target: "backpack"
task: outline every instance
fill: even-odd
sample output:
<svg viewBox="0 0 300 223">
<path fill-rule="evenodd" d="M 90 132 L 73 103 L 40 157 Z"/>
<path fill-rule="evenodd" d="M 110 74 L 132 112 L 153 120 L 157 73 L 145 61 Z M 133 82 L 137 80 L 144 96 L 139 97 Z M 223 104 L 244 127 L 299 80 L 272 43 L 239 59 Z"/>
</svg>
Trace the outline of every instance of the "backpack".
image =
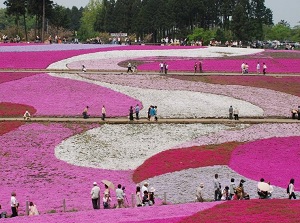
<svg viewBox="0 0 300 223">
<path fill-rule="evenodd" d="M 287 194 L 289 194 L 290 193 L 289 188 L 289 184 L 287 187 Z"/>
</svg>

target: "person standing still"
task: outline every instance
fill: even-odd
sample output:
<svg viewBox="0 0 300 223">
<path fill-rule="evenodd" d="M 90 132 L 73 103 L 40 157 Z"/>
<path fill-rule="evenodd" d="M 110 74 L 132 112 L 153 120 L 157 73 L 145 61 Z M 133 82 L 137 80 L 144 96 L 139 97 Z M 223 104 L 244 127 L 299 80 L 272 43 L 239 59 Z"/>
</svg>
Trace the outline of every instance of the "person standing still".
<svg viewBox="0 0 300 223">
<path fill-rule="evenodd" d="M 203 73 L 203 68 L 202 61 L 199 61 L 199 69 L 200 73 Z"/>
<path fill-rule="evenodd" d="M 11 217 L 15 217 L 18 216 L 18 207 L 19 205 L 16 198 L 16 194 L 17 193 L 13 192 L 11 194 L 11 200 L 10 204 L 11 202 L 11 207 L 12 213 Z"/>
<path fill-rule="evenodd" d="M 132 121 L 134 120 L 133 111 L 133 106 L 130 106 L 129 113 L 129 120 Z"/>
<path fill-rule="evenodd" d="M 221 190 L 220 189 L 220 184 L 218 178 L 218 174 L 215 174 L 214 183 L 214 199 L 215 201 L 219 201 L 220 199 Z"/>
<path fill-rule="evenodd" d="M 120 188 L 122 187 L 121 184 L 118 184 L 118 188 L 116 190 L 116 196 L 118 204 L 117 204 L 116 208 L 123 208 L 124 206 L 124 193 L 122 189 Z"/>
<path fill-rule="evenodd" d="M 100 188 L 98 187 L 96 182 L 94 182 L 93 185 L 93 187 L 91 191 L 92 204 L 94 209 L 98 209 L 100 208 L 99 206 L 100 192 Z"/>
<path fill-rule="evenodd" d="M 166 75 L 168 71 L 168 64 L 166 63 L 164 63 L 164 69 Z"/>
<path fill-rule="evenodd" d="M 236 107 L 233 112 L 234 116 L 234 118 L 235 120 L 239 120 L 239 111 Z"/>
<path fill-rule="evenodd" d="M 136 120 L 139 120 L 139 113 L 140 109 L 138 103 L 135 108 Z"/>
<path fill-rule="evenodd" d="M 194 67 L 194 74 L 196 74 L 198 65 L 197 66 L 197 62 L 195 62 Z"/>
<path fill-rule="evenodd" d="M 103 104 L 102 111 L 102 120 L 104 121 L 106 117 L 106 110 L 104 105 Z"/>
<path fill-rule="evenodd" d="M 229 119 L 232 120 L 233 118 L 233 108 L 231 105 L 229 108 Z"/>
<path fill-rule="evenodd" d="M 158 65 L 160 66 L 160 71 L 158 72 L 163 74 L 164 70 L 164 63 L 162 62 Z"/>
</svg>

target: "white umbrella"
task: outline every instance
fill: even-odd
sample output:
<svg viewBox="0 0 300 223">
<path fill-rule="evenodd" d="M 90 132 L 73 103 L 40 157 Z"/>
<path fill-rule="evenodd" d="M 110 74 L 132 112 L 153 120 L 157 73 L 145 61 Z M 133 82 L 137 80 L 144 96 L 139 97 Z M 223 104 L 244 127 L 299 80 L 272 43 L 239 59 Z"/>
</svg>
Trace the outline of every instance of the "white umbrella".
<svg viewBox="0 0 300 223">
<path fill-rule="evenodd" d="M 259 182 L 258 185 L 258 189 L 262 191 L 269 192 L 271 189 L 269 184 L 264 182 Z"/>
</svg>

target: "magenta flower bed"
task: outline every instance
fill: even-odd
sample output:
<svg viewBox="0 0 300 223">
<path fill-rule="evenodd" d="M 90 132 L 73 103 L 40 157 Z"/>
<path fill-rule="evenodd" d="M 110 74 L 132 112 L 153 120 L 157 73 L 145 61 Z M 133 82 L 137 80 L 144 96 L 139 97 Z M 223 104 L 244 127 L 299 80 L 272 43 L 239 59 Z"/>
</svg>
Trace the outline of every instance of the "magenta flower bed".
<svg viewBox="0 0 300 223">
<path fill-rule="evenodd" d="M 76 49 L 76 45 L 70 45 L 66 48 L 58 53 L 59 47 L 65 47 L 68 45 L 54 45 L 55 49 L 50 48 L 50 49 L 45 48 L 45 45 L 39 45 L 41 52 L 38 48 L 34 51 L 30 51 L 30 47 L 25 48 L 28 51 L 21 52 L 24 48 L 24 45 L 17 48 L 12 47 L 12 52 L 1 52 L 0 57 L 0 68 L 23 68 L 40 69 L 47 68 L 51 64 L 58 61 L 75 56 L 85 54 L 98 52 L 102 52 L 116 50 L 159 50 L 178 49 L 182 49 L 187 48 L 191 49 L 191 47 L 184 47 L 166 46 L 126 46 L 104 45 L 98 48 L 85 49 L 73 50 L 74 48 Z M 200 48 L 198 47 L 192 47 L 193 48 Z"/>
<path fill-rule="evenodd" d="M 22 73 L 16 72 L 14 73 L 0 73 L 0 84 L 3 83 L 16 80 L 21 79 L 25 77 L 28 77 L 36 75 L 36 73 Z"/>
<path fill-rule="evenodd" d="M 231 72 L 235 73 L 237 72 L 241 72 L 241 65 L 243 62 L 248 63 L 249 67 L 249 73 L 256 73 L 256 65 L 259 60 L 261 67 L 261 73 L 263 64 L 261 63 L 265 62 L 267 66 L 267 73 L 276 73 L 280 74 L 289 73 L 300 73 L 300 59 L 250 59 L 205 59 L 201 60 L 204 72 L 225 72 L 229 73 Z M 165 61 L 169 66 L 169 71 L 187 71 L 194 72 L 194 66 L 195 62 L 199 62 L 199 60 L 189 59 L 188 58 L 184 59 L 176 59 L 170 60 L 168 57 Z M 139 70 L 144 70 L 159 71 L 159 63 L 157 57 L 157 61 L 143 64 L 139 66 Z"/>
<path fill-rule="evenodd" d="M 216 206 L 210 209 L 200 212 L 179 222 L 182 223 L 190 223 L 201 222 L 206 223 L 217 222 L 238 223 L 242 222 L 253 223 L 261 222 L 266 223 L 276 222 L 287 223 L 295 223 L 299 222 L 300 208 L 300 201 L 292 201 L 287 199 L 281 200 L 272 199 L 270 200 L 255 200 L 233 201 L 227 202 Z"/>
<path fill-rule="evenodd" d="M 52 77 L 46 74 L 40 74 L 34 76 L 11 82 L 1 84 L 0 93 L 0 102 L 7 102 L 24 104 L 32 106 L 37 110 L 36 116 L 77 116 L 81 114 L 85 106 L 90 106 L 89 112 L 91 116 L 100 116 L 102 106 L 105 105 L 108 117 L 124 116 L 128 116 L 129 107 L 138 104 L 142 104 L 139 101 L 122 94 L 106 88 L 99 86 L 83 82 L 60 78 Z"/>
<path fill-rule="evenodd" d="M 300 137 L 288 137 L 286 138 L 275 138 L 260 140 L 239 146 L 233 151 L 229 166 L 238 173 L 248 178 L 258 181 L 263 178 L 267 181 L 269 181 L 274 185 L 286 188 L 291 178 L 296 178 L 295 189 L 300 190 L 300 182 L 297 182 L 300 170 L 299 162 L 300 156 L 299 150 L 300 144 Z"/>
<path fill-rule="evenodd" d="M 194 214 L 201 211 L 211 208 L 220 203 L 218 202 L 212 202 L 208 203 L 193 203 L 181 205 L 170 205 L 158 206 L 135 208 L 118 209 L 110 210 L 103 210 L 91 211 L 68 213 L 52 214 L 29 217 L 20 217 L 13 219 L 5 219 L 5 222 L 11 222 L 26 223 L 30 222 L 39 223 L 86 223 L 94 222 L 101 223 L 116 223 L 120 222 L 125 223 L 169 223 L 175 223 L 180 221 L 186 217 Z"/>
<path fill-rule="evenodd" d="M 127 191 L 134 191 L 135 184 L 131 180 L 131 171 L 115 171 L 87 168 L 74 166 L 57 159 L 54 154 L 54 147 L 64 139 L 89 128 L 96 127 L 95 125 L 91 126 L 68 124 L 68 127 L 61 124 L 49 124 L 45 125 L 39 124 L 27 124 L 0 137 L 1 152 L 0 161 L 1 166 L 0 199 L 3 209 L 10 213 L 9 206 L 10 195 L 12 191 L 16 191 L 18 199 L 20 203 L 20 213 L 24 213 L 26 200 L 35 202 L 42 214 L 51 210 L 62 211 L 62 199 L 66 199 L 67 209 L 85 210 L 92 209 L 90 193 L 93 181 L 99 182 L 103 179 L 111 180 L 115 184 L 120 183 L 127 186 Z M 100 185 L 102 190 L 103 191 L 102 185 Z"/>
</svg>

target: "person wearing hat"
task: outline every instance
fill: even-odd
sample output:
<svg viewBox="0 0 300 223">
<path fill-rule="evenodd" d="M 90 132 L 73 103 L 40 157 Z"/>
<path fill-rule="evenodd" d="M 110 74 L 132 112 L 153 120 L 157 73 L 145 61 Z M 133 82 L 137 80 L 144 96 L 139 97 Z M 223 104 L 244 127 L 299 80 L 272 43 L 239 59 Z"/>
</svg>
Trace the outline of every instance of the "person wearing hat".
<svg viewBox="0 0 300 223">
<path fill-rule="evenodd" d="M 93 207 L 94 209 L 98 209 L 100 208 L 99 206 L 100 192 L 100 188 L 98 187 L 96 182 L 94 182 L 93 185 L 93 187 L 91 191 L 91 195 Z"/>
<path fill-rule="evenodd" d="M 23 116 L 24 120 L 26 121 L 31 119 L 31 115 L 30 115 L 29 111 L 26 111 Z"/>
<path fill-rule="evenodd" d="M 149 206 L 151 206 L 155 204 L 154 197 L 155 188 L 153 187 L 151 187 L 148 194 L 149 198 Z"/>
<path fill-rule="evenodd" d="M 203 196 L 203 192 L 204 184 L 203 183 L 199 183 L 201 184 L 197 187 L 196 192 L 196 201 L 199 202 L 203 202 L 204 200 Z"/>
</svg>

